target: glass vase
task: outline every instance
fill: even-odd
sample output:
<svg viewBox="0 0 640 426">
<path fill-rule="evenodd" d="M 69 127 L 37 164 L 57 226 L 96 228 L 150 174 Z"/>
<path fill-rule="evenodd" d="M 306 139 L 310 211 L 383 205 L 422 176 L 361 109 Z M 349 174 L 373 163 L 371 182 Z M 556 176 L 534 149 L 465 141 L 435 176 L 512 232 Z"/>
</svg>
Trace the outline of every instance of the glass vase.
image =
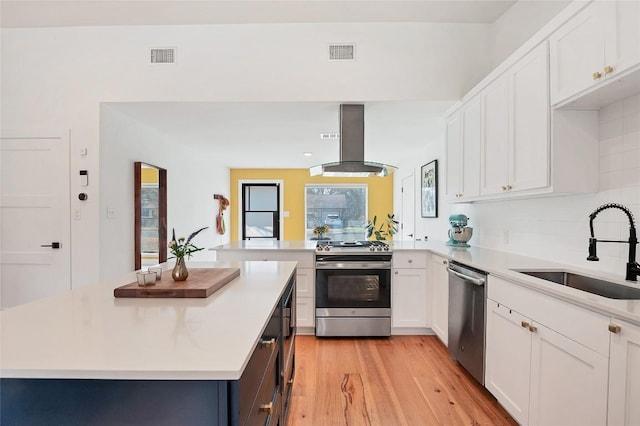
<svg viewBox="0 0 640 426">
<path fill-rule="evenodd" d="M 189 273 L 185 262 L 184 258 L 177 258 L 176 263 L 172 271 L 172 279 L 175 281 L 185 281 L 187 278 Z"/>
</svg>

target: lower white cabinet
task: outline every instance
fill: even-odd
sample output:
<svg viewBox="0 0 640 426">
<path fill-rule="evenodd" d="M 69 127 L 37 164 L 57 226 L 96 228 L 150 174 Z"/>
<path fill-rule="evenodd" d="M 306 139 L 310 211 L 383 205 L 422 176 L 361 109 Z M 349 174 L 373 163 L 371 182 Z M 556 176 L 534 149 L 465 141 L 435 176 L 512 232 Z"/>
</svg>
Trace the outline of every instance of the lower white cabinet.
<svg viewBox="0 0 640 426">
<path fill-rule="evenodd" d="M 486 335 L 486 364 L 485 385 L 507 411 L 522 425 L 607 425 L 609 365 L 610 318 L 491 275 L 488 284 Z"/>
<path fill-rule="evenodd" d="M 298 268 L 296 277 L 297 281 L 296 306 L 296 323 L 297 327 L 302 328 L 301 334 L 305 332 L 304 328 L 315 328 L 315 285 L 315 270 L 311 268 Z"/>
<path fill-rule="evenodd" d="M 619 326 L 619 329 L 612 329 L 610 352 L 609 387 L 609 400 L 608 425 L 640 425 L 640 326 L 613 319 L 612 326 Z"/>
<path fill-rule="evenodd" d="M 448 265 L 448 260 L 442 256 L 432 255 L 431 262 L 432 292 L 432 318 L 431 327 L 434 332 L 445 345 L 448 345 L 448 314 L 449 296 L 448 273 L 447 269 Z"/>
<path fill-rule="evenodd" d="M 524 316 L 504 305 L 489 299 L 487 309 L 486 387 L 512 416 L 522 425 L 605 425 L 607 416 L 607 396 L 608 358 Z"/>
<path fill-rule="evenodd" d="M 427 266 L 427 252 L 422 250 L 412 250 L 408 251 L 394 251 L 391 280 L 391 290 L 392 334 L 424 334 L 428 326 L 428 297 Z"/>
<path fill-rule="evenodd" d="M 421 328 L 426 329 L 427 325 L 427 278 L 425 269 L 393 269 L 392 274 L 392 328 Z"/>
</svg>

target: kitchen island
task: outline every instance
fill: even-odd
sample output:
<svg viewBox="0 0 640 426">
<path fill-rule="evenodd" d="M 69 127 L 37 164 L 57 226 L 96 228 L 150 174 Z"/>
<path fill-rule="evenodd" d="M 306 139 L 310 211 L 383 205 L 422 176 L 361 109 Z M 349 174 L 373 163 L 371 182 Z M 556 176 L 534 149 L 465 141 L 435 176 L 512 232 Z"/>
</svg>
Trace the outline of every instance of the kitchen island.
<svg viewBox="0 0 640 426">
<path fill-rule="evenodd" d="M 296 262 L 251 262 L 198 264 L 204 267 L 240 267 L 240 276 L 207 298 L 113 298 L 113 288 L 136 279 L 133 273 L 116 283 L 100 283 L 0 312 L 1 348 L 0 424 L 193 424 L 232 425 L 255 421 L 254 415 L 264 415 L 263 423 L 284 414 L 287 395 L 283 395 L 285 370 L 289 381 L 293 375 L 293 338 L 296 330 L 287 330 L 285 299 L 294 292 Z"/>
</svg>

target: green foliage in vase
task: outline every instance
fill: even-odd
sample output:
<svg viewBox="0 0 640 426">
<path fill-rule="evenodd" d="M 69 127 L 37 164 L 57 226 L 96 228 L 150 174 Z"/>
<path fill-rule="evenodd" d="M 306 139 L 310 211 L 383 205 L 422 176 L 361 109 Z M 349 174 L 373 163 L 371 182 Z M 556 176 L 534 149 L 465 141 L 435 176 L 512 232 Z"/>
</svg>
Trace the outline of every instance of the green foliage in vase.
<svg viewBox="0 0 640 426">
<path fill-rule="evenodd" d="M 399 222 L 394 219 L 394 215 L 390 214 L 387 214 L 387 218 L 381 222 L 379 226 L 377 224 L 377 216 L 374 216 L 373 219 L 368 221 L 365 225 L 367 233 L 367 240 L 373 236 L 376 240 L 381 241 L 389 239 L 392 239 L 393 235 L 397 233 L 397 226 Z"/>
<path fill-rule="evenodd" d="M 175 229 L 172 229 L 172 240 L 167 244 L 173 256 L 171 258 L 181 259 L 185 257 L 190 258 L 191 254 L 195 252 L 203 250 L 203 248 L 200 248 L 194 245 L 191 241 L 196 235 L 209 227 L 204 227 L 194 232 L 187 238 L 181 237 L 176 240 Z"/>
</svg>

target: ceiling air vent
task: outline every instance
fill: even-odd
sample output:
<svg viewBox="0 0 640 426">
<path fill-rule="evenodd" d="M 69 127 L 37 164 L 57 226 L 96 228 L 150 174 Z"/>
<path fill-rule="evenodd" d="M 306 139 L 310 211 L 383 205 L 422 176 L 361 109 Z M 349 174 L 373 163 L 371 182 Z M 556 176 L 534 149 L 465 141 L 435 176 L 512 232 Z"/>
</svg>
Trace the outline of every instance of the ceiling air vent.
<svg viewBox="0 0 640 426">
<path fill-rule="evenodd" d="M 340 44 L 329 44 L 329 60 L 332 61 L 355 60 L 355 44 L 349 43 L 344 43 Z"/>
<path fill-rule="evenodd" d="M 150 57 L 151 63 L 175 63 L 175 54 L 176 48 L 152 48 L 150 52 Z"/>
</svg>

